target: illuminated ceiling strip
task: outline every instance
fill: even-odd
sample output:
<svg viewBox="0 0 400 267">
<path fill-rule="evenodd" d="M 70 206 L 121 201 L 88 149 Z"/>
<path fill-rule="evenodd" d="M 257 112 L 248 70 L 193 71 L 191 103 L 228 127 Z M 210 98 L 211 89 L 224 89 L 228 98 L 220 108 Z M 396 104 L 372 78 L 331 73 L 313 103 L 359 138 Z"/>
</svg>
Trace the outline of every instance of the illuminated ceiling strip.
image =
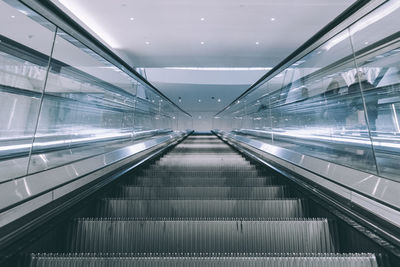
<svg viewBox="0 0 400 267">
<path fill-rule="evenodd" d="M 94 18 L 92 14 L 88 14 L 80 5 L 73 2 L 74 1 L 66 0 L 58 0 L 60 3 L 72 13 L 81 21 L 95 33 L 112 48 L 120 48 L 120 46 L 116 40 L 110 35 L 104 29 L 103 25 L 98 24 L 98 22 Z"/>
</svg>

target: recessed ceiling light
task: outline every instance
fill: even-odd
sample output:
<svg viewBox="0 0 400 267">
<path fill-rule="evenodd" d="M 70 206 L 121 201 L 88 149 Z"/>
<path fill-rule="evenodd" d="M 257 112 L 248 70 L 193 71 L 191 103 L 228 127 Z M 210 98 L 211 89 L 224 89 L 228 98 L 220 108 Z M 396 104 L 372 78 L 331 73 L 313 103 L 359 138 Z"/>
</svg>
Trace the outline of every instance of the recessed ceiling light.
<svg viewBox="0 0 400 267">
<path fill-rule="evenodd" d="M 201 20 L 199 21 L 205 21 L 205 18 L 203 17 L 199 19 Z"/>
<path fill-rule="evenodd" d="M 254 43 L 257 45 L 261 44 L 257 41 Z"/>
<path fill-rule="evenodd" d="M 219 102 L 221 102 L 221 99 L 216 100 Z"/>
<path fill-rule="evenodd" d="M 198 102 L 201 102 L 201 99 L 198 99 Z"/>
<path fill-rule="evenodd" d="M 130 17 L 130 20 L 133 21 L 134 19 L 134 17 Z"/>
<path fill-rule="evenodd" d="M 273 16 L 272 18 L 271 16 L 270 21 L 275 21 L 276 20 Z"/>
<path fill-rule="evenodd" d="M 206 43 L 203 41 L 201 41 L 200 44 L 203 45 Z"/>
<path fill-rule="evenodd" d="M 145 42 L 146 45 L 150 45 L 150 42 L 148 41 Z"/>
<path fill-rule="evenodd" d="M 367 45 L 370 43 L 367 41 L 365 41 L 364 44 Z"/>
<path fill-rule="evenodd" d="M 14 14 L 13 16 L 12 14 L 11 18 L 15 18 Z"/>
</svg>

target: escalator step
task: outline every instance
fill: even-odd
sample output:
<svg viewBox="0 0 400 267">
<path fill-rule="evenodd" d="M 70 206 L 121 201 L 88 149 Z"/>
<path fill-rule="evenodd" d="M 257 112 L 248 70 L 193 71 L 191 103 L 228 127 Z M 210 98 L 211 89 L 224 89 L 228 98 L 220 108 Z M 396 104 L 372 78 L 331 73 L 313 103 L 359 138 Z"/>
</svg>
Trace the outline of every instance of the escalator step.
<svg viewBox="0 0 400 267">
<path fill-rule="evenodd" d="M 153 165 L 149 166 L 150 168 L 151 169 L 144 171 L 157 172 L 175 172 L 184 171 L 197 172 L 201 172 L 205 170 L 214 172 L 256 172 L 257 168 L 253 165 L 247 166 L 230 165 L 226 164 L 220 165 L 187 165 L 181 164 L 183 165 L 167 165 L 163 166 Z"/>
<path fill-rule="evenodd" d="M 82 218 L 76 220 L 72 232 L 71 252 L 199 252 L 264 252 L 283 253 L 287 252 L 330 253 L 335 252 L 334 244 L 327 219 L 274 219 L 268 220 L 246 219 L 236 221 L 223 219 L 213 220 L 204 219 L 192 220 L 183 219 L 165 220 L 114 218 Z"/>
<path fill-rule="evenodd" d="M 152 254 L 120 253 L 67 253 L 63 254 L 32 254 L 30 267 L 47 267 L 51 266 L 58 267 L 84 267 L 88 266 L 105 267 L 126 267 L 130 266 L 141 267 L 182 267 L 186 266 L 207 267 L 262 267 L 266 266 L 271 267 L 378 267 L 377 259 L 374 254 L 288 254 L 284 253 L 280 254 L 260 254 L 256 255 L 240 254 L 237 255 L 213 253 L 210 255 L 205 254 L 177 255 L 150 253 Z"/>
<path fill-rule="evenodd" d="M 226 178 L 252 178 L 263 177 L 263 173 L 259 171 L 255 170 L 249 171 L 222 170 L 208 170 L 206 167 L 201 170 L 191 170 L 189 169 L 184 171 L 182 170 L 169 170 L 161 169 L 157 170 L 153 169 L 146 169 L 141 172 L 141 176 L 161 178 L 178 177 L 178 178 L 185 177 L 217 178 L 221 177 Z"/>
<path fill-rule="evenodd" d="M 262 199 L 281 198 L 288 195 L 286 187 L 282 186 L 251 187 L 161 187 L 147 187 L 123 186 L 115 195 L 116 197 L 136 199 L 148 199 L 146 200 L 155 199 L 194 199 Z"/>
<path fill-rule="evenodd" d="M 187 146 L 189 145 L 179 147 L 175 147 L 172 151 L 167 154 L 169 155 L 183 155 L 183 154 L 187 155 L 191 155 L 198 154 L 196 155 L 217 154 L 231 154 L 231 155 L 235 154 L 238 155 L 232 149 L 224 145 L 217 144 L 212 147 L 199 147 L 198 145 L 196 149 L 192 146 Z"/>
<path fill-rule="evenodd" d="M 255 166 L 248 162 L 243 159 L 229 159 L 211 158 L 205 157 L 203 158 L 201 157 L 195 160 L 191 160 L 186 158 L 171 159 L 167 159 L 160 161 L 156 162 L 153 166 L 159 168 L 159 167 L 172 169 L 175 168 L 233 168 L 255 169 Z"/>
<path fill-rule="evenodd" d="M 233 153 L 217 153 L 219 154 L 213 153 L 204 153 L 200 155 L 191 153 L 179 154 L 173 153 L 169 153 L 160 158 L 157 162 L 162 162 L 168 160 L 181 160 L 183 159 L 189 161 L 189 162 L 194 161 L 198 161 L 199 158 L 202 159 L 206 158 L 207 159 L 226 161 L 226 159 L 231 159 L 236 160 L 247 161 L 247 159 L 243 156 L 239 154 Z"/>
<path fill-rule="evenodd" d="M 104 217 L 112 217 L 169 218 L 177 217 L 180 218 L 198 218 L 202 217 L 209 218 L 241 218 L 245 217 L 256 218 L 286 218 L 305 217 L 306 213 L 306 201 L 301 199 L 282 199 L 260 200 L 142 200 L 120 199 L 102 199 L 99 206 L 99 216 Z"/>
<path fill-rule="evenodd" d="M 175 177 L 163 178 L 134 177 L 133 177 L 126 180 L 126 184 L 140 186 L 182 186 L 180 187 L 188 186 L 244 186 L 249 187 L 254 186 L 266 186 L 279 184 L 277 179 L 273 177 L 259 178 L 203 178 L 195 177 L 179 178 Z"/>
</svg>

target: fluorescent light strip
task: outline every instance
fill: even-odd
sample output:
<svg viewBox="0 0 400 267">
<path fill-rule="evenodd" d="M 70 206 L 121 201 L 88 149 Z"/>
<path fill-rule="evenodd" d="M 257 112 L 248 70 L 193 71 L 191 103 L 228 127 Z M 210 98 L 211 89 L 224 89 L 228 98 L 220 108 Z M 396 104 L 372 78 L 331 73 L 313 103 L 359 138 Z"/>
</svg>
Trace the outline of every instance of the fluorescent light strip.
<svg viewBox="0 0 400 267">
<path fill-rule="evenodd" d="M 88 14 L 81 6 L 73 1 L 69 0 L 58 0 L 60 3 L 72 13 L 81 21 L 95 33 L 112 48 L 120 48 L 120 46 L 116 40 L 105 31 L 102 25 L 98 24 L 98 22 L 93 18 L 92 14 Z"/>
<path fill-rule="evenodd" d="M 391 1 L 381 6 L 371 13 L 354 23 L 355 24 L 349 27 L 350 31 L 347 29 L 337 35 L 327 42 L 322 48 L 329 51 L 332 47 L 345 40 L 351 35 L 353 35 L 358 32 L 378 21 L 387 16 L 396 10 L 400 7 L 400 1 L 396 0 L 397 1 Z"/>
</svg>

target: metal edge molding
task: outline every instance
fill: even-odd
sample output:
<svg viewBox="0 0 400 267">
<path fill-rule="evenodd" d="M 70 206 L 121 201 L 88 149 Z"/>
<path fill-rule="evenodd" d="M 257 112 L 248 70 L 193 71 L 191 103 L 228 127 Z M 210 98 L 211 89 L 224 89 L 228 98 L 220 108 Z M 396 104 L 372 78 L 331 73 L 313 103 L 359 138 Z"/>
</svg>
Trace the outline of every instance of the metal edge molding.
<svg viewBox="0 0 400 267">
<path fill-rule="evenodd" d="M 155 149 L 159 149 L 172 143 L 178 142 L 187 136 L 189 132 L 180 132 L 154 138 L 119 149 L 66 165 L 46 171 L 27 176 L 4 183 L 0 188 L 0 193 L 1 199 L 0 206 L 1 210 L 0 217 L 0 228 L 25 215 L 32 211 L 53 201 L 72 191 L 77 189 L 118 168 L 131 162 L 135 159 Z"/>
<path fill-rule="evenodd" d="M 353 205 L 359 206 L 378 217 L 396 227 L 400 227 L 400 198 L 398 198 L 398 192 L 400 192 L 400 183 L 381 177 L 346 167 L 309 156 L 287 149 L 272 145 L 246 137 L 220 131 L 213 132 L 222 139 L 239 147 L 261 154 L 262 157 L 279 165 L 311 181 L 349 201 Z"/>
</svg>

